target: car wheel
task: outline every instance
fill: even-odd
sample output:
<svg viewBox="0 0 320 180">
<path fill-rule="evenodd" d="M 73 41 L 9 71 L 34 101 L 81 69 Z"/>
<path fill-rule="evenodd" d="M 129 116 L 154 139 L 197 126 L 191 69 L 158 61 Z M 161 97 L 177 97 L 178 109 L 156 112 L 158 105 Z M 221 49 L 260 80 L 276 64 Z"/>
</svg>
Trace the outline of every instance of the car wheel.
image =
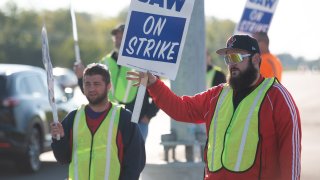
<svg viewBox="0 0 320 180">
<path fill-rule="evenodd" d="M 29 173 L 38 172 L 41 166 L 40 156 L 41 152 L 41 143 L 40 145 L 41 140 L 40 133 L 38 129 L 37 128 L 33 128 L 29 137 L 27 148 L 27 150 L 25 154 L 20 161 L 18 159 L 17 163 L 21 171 Z"/>
</svg>

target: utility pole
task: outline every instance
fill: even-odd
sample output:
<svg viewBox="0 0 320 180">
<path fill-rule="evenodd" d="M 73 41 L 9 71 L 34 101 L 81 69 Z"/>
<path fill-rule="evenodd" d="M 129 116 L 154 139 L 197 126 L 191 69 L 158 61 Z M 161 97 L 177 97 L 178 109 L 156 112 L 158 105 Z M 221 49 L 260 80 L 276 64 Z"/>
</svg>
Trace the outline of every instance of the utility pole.
<svg viewBox="0 0 320 180">
<path fill-rule="evenodd" d="M 197 0 L 194 4 L 194 8 L 192 13 L 189 27 L 183 52 L 178 73 L 175 81 L 171 81 L 171 89 L 178 95 L 193 95 L 200 92 L 205 90 L 206 87 L 205 82 L 206 65 L 205 60 L 205 27 L 204 4 L 204 0 Z M 183 123 L 171 120 L 171 128 L 172 132 L 175 136 L 176 141 L 179 143 L 185 144 L 186 148 L 186 157 L 187 161 L 194 161 L 193 148 L 196 143 L 198 139 L 199 134 L 205 135 L 205 125 L 203 124 L 199 125 L 187 123 Z"/>
</svg>

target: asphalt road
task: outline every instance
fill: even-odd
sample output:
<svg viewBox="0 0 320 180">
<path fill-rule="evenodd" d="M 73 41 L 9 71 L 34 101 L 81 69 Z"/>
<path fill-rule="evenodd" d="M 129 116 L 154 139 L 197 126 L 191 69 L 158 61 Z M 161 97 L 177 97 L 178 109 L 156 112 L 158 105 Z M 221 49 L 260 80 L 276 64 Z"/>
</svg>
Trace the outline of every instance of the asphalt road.
<svg viewBox="0 0 320 180">
<path fill-rule="evenodd" d="M 51 161 L 42 161 L 42 166 L 39 172 L 31 174 L 25 174 L 20 172 L 15 168 L 13 164 L 0 164 L 0 180 L 62 180 L 66 179 L 68 171 L 68 166 L 64 165 L 61 165 L 54 161 L 49 160 Z"/>
</svg>

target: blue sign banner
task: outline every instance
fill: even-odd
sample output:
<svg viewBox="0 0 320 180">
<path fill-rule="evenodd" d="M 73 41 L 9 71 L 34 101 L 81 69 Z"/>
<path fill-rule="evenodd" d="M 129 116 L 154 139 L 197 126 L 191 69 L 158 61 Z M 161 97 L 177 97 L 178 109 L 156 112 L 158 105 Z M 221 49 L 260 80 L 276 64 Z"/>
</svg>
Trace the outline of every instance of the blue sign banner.
<svg viewBox="0 0 320 180">
<path fill-rule="evenodd" d="M 241 21 L 246 20 L 250 21 L 254 21 L 258 23 L 265 24 L 270 24 L 273 14 L 274 13 L 270 13 L 262 11 L 256 9 L 246 8 L 244 11 L 243 17 L 242 17 Z"/>
<path fill-rule="evenodd" d="M 124 66 L 143 72 L 150 72 L 156 75 L 174 80 L 177 74 L 181 60 L 183 50 L 195 0 L 160 0 L 131 0 L 131 2 L 119 52 L 117 64 Z"/>
<path fill-rule="evenodd" d="M 278 0 L 265 1 L 255 0 L 247 0 L 246 6 L 245 7 L 241 18 L 239 23 L 237 25 L 234 34 L 251 34 L 255 32 L 268 32 L 271 22 L 274 13 L 278 2 Z"/>
<path fill-rule="evenodd" d="M 177 17 L 153 14 L 144 12 L 132 11 L 131 14 L 127 32 L 123 46 L 122 56 L 130 57 L 135 58 L 142 60 L 163 62 L 168 63 L 176 63 L 177 61 L 178 55 L 180 48 L 186 22 L 186 18 Z"/>
<path fill-rule="evenodd" d="M 246 8 L 240 21 L 240 23 L 237 30 L 243 32 L 251 33 L 260 31 L 267 32 L 268 32 L 269 26 L 271 22 L 273 14 L 273 13 L 266 12 L 255 9 Z"/>
</svg>

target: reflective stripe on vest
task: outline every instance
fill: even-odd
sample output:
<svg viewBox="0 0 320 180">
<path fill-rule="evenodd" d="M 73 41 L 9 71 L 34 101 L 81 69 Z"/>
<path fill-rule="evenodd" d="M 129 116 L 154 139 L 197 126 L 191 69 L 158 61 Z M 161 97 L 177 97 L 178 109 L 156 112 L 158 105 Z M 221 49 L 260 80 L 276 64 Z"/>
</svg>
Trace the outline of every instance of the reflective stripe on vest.
<svg viewBox="0 0 320 180">
<path fill-rule="evenodd" d="M 270 78 L 264 80 L 258 87 L 241 101 L 235 111 L 233 105 L 233 91 L 226 83 L 219 97 L 213 117 L 210 126 L 208 140 L 207 155 L 208 167 L 209 171 L 213 172 L 217 171 L 223 167 L 231 171 L 238 172 L 242 172 L 247 170 L 254 164 L 259 140 L 259 131 L 258 127 L 259 117 L 259 111 L 263 100 L 268 90 L 273 84 L 275 80 L 274 78 Z"/>
<path fill-rule="evenodd" d="M 137 87 L 133 87 L 132 84 L 134 82 L 126 80 L 127 72 L 129 71 L 133 71 L 133 70 L 124 66 L 118 66 L 116 62 L 111 56 L 111 54 L 110 54 L 105 57 L 105 58 L 101 60 L 101 63 L 106 64 L 108 67 L 110 73 L 111 79 L 111 83 L 112 85 L 111 90 L 108 95 L 110 101 L 115 102 L 125 103 L 129 103 L 133 101 L 136 96 L 137 92 Z"/>
<path fill-rule="evenodd" d="M 72 158 L 71 162 L 69 166 L 69 179 L 74 180 L 115 180 L 119 179 L 120 173 L 120 162 L 118 158 L 118 148 L 116 143 L 117 131 L 119 122 L 120 114 L 120 106 L 113 105 L 105 119 L 102 122 L 93 137 L 87 125 L 86 120 L 85 112 L 84 110 L 85 106 L 83 104 L 78 110 L 75 117 L 73 127 L 73 137 Z"/>
</svg>

